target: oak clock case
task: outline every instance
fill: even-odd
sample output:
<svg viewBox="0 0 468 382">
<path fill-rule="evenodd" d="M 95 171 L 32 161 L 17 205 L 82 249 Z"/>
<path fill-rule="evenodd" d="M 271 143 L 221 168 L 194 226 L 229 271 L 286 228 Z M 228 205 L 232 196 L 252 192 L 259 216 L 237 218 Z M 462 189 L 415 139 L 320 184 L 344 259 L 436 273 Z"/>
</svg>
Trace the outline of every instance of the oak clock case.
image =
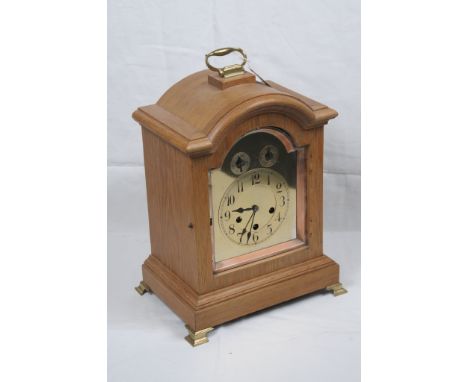
<svg viewBox="0 0 468 382">
<path fill-rule="evenodd" d="M 337 116 L 335 110 L 270 81 L 257 82 L 254 74 L 244 71 L 245 55 L 241 49 L 223 48 L 206 55 L 208 70 L 195 73 L 174 84 L 155 104 L 138 108 L 132 116 L 142 128 L 151 248 L 151 253 L 142 266 L 143 280 L 136 289 L 141 294 L 152 292 L 168 305 L 185 323 L 188 330 L 187 341 L 194 346 L 208 342 L 207 333 L 220 324 L 288 300 L 325 288 L 337 296 L 346 292 L 339 282 L 339 265 L 323 253 L 323 130 L 328 121 Z M 215 69 L 208 61 L 211 56 L 228 54 L 237 51 L 244 57 L 243 64 Z"/>
</svg>

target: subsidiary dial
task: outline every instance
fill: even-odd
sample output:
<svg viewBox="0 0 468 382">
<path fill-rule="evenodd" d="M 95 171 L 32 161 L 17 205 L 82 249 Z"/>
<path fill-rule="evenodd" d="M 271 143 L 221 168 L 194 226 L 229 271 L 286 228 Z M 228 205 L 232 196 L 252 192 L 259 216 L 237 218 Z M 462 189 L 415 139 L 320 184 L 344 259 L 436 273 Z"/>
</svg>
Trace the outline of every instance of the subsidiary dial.
<svg viewBox="0 0 468 382">
<path fill-rule="evenodd" d="M 279 152 L 277 147 L 272 145 L 265 145 L 260 152 L 259 156 L 259 160 L 260 164 L 264 167 L 271 167 L 277 163 L 279 156 Z"/>
<path fill-rule="evenodd" d="M 237 152 L 232 158 L 230 166 L 232 174 L 239 175 L 246 172 L 250 167 L 251 161 L 250 157 L 247 153 L 243 152 Z"/>
</svg>

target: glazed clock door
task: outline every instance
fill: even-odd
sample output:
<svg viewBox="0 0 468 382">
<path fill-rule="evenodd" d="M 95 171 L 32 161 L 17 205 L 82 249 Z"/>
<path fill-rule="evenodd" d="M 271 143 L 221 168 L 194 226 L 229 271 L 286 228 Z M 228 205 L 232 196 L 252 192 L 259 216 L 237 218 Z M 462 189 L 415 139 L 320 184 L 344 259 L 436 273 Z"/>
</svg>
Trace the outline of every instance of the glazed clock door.
<svg viewBox="0 0 468 382">
<path fill-rule="evenodd" d="M 278 129 L 269 128 L 255 131 L 244 136 L 235 143 L 224 160 L 222 167 L 210 171 L 211 218 L 215 270 L 224 270 L 279 253 L 287 249 L 303 244 L 297 227 L 303 225 L 303 221 L 298 221 L 297 207 L 303 203 L 298 203 L 298 185 L 303 184 L 298 178 L 302 174 L 298 170 L 302 156 L 300 151 L 295 149 L 287 136 Z M 299 197 L 303 194 L 300 190 Z"/>
</svg>

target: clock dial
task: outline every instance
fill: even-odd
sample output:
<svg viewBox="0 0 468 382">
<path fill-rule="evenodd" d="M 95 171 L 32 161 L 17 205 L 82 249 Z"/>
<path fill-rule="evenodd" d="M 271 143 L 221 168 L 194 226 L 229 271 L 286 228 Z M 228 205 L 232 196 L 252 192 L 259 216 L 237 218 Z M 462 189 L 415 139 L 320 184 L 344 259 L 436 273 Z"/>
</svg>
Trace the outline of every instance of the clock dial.
<svg viewBox="0 0 468 382">
<path fill-rule="evenodd" d="M 240 152 L 235 154 L 232 158 L 231 163 L 231 170 L 233 174 L 238 175 L 239 175 L 245 172 L 249 169 L 251 161 L 249 155 L 244 152 Z"/>
<path fill-rule="evenodd" d="M 290 200 L 288 184 L 282 175 L 272 169 L 258 168 L 247 172 L 237 178 L 226 190 L 219 206 L 218 217 L 218 222 L 225 236 L 238 245 L 249 246 L 254 246 L 274 236 L 276 232 L 286 219 Z"/>
<path fill-rule="evenodd" d="M 276 164 L 278 160 L 279 154 L 277 147 L 273 145 L 265 145 L 260 152 L 259 159 L 261 166 L 266 167 L 271 167 Z"/>
<path fill-rule="evenodd" d="M 275 254 L 275 246 L 284 244 L 297 238 L 297 150 L 286 150 L 284 142 L 288 142 L 288 137 L 274 128 L 250 132 L 239 139 L 227 153 L 220 167 L 210 170 L 209 176 L 210 198 L 210 222 L 212 229 L 213 256 L 215 265 L 230 259 L 239 258 L 238 264 L 242 263 L 244 255 L 248 256 L 249 262 L 257 256 L 263 256 L 262 253 Z"/>
</svg>

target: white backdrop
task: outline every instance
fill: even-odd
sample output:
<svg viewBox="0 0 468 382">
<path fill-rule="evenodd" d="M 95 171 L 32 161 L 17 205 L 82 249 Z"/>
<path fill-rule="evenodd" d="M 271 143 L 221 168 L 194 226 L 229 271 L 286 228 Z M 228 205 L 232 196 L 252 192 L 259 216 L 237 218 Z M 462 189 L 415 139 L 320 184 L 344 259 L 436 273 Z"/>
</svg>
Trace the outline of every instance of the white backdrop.
<svg viewBox="0 0 468 382">
<path fill-rule="evenodd" d="M 359 381 L 360 291 L 360 6 L 357 0 L 316 1 L 190 1 L 108 0 L 108 305 L 109 381 L 122 381 L 235 380 L 258 381 L 262 376 L 270 380 L 319 381 Z M 341 114 L 325 128 L 325 252 L 341 263 L 342 279 L 350 293 L 336 299 L 326 295 L 307 297 L 220 327 L 213 332 L 209 344 L 192 350 L 182 339 L 185 334 L 182 322 L 153 296 L 139 297 L 132 289 L 140 279 L 140 265 L 149 252 L 149 246 L 141 135 L 140 128 L 131 118 L 132 112 L 139 106 L 153 103 L 175 82 L 189 74 L 204 68 L 204 53 L 225 46 L 240 46 L 248 53 L 250 65 L 262 76 L 335 108 Z"/>
</svg>

